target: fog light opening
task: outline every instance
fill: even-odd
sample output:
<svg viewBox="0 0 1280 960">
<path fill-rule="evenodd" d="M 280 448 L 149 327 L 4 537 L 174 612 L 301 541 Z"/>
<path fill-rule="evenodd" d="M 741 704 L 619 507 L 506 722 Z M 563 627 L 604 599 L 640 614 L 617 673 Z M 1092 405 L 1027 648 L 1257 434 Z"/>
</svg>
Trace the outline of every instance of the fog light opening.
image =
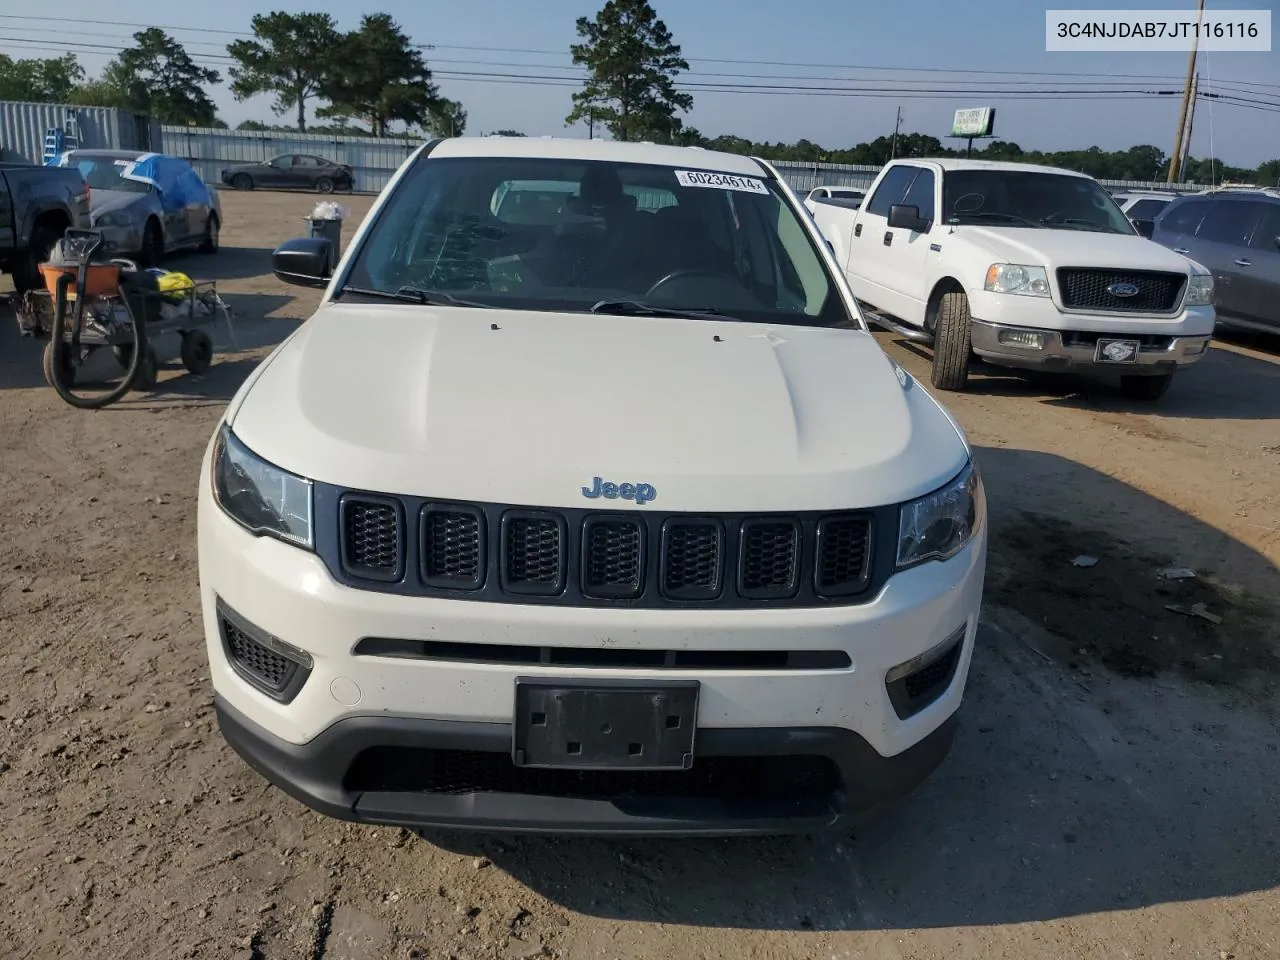
<svg viewBox="0 0 1280 960">
<path fill-rule="evenodd" d="M 998 342 L 1003 345 L 1018 347 L 1023 349 L 1038 350 L 1044 350 L 1044 334 L 1036 331 L 1022 330 L 1000 330 L 997 336 Z"/>
</svg>

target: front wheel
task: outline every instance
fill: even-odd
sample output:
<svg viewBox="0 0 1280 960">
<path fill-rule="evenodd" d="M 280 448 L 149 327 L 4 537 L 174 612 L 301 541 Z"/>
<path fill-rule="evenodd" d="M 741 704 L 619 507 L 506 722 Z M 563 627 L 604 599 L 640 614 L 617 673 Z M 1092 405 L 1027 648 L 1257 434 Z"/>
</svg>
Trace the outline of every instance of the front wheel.
<svg viewBox="0 0 1280 960">
<path fill-rule="evenodd" d="M 1155 402 L 1162 398 L 1169 388 L 1173 378 L 1173 374 L 1166 374 L 1149 376 L 1133 375 L 1122 376 L 1120 380 L 1122 394 L 1128 399 L 1146 402 Z"/>
<path fill-rule="evenodd" d="M 334 187 L 333 181 L 326 177 L 322 177 L 317 180 L 315 185 L 318 193 L 325 194 L 333 193 Z"/>
<path fill-rule="evenodd" d="M 216 214 L 211 213 L 207 219 L 205 232 L 198 250 L 201 254 L 215 254 L 219 248 L 219 238 L 220 224 Z"/>
<path fill-rule="evenodd" d="M 939 306 L 934 335 L 931 381 L 936 388 L 949 391 L 963 391 L 967 385 L 971 348 L 971 313 L 966 294 L 961 291 L 952 291 L 943 295 Z"/>
<path fill-rule="evenodd" d="M 147 222 L 143 235 L 142 246 L 139 257 L 140 265 L 146 268 L 158 266 L 164 254 L 164 239 L 162 230 L 158 222 L 153 219 Z"/>
</svg>

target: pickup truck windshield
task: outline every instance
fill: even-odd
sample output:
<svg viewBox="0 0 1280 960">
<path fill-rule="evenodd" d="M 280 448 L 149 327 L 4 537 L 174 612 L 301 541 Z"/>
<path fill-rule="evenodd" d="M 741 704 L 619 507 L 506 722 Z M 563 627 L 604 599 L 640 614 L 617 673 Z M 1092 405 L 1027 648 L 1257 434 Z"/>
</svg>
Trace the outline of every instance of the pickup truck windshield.
<svg viewBox="0 0 1280 960">
<path fill-rule="evenodd" d="M 1110 195 L 1095 180 L 1059 174 L 998 170 L 956 170 L 946 172 L 943 183 L 943 222 L 1077 230 L 1135 235 L 1135 229 Z"/>
<path fill-rule="evenodd" d="M 409 168 L 356 252 L 342 290 L 391 294 L 406 290 L 510 309 L 588 311 L 603 301 L 624 300 L 648 306 L 765 323 L 831 325 L 851 319 L 813 242 L 773 182 L 760 177 L 736 177 L 655 165 L 523 157 L 428 158 Z M 646 316 L 631 305 L 625 313 Z"/>
</svg>

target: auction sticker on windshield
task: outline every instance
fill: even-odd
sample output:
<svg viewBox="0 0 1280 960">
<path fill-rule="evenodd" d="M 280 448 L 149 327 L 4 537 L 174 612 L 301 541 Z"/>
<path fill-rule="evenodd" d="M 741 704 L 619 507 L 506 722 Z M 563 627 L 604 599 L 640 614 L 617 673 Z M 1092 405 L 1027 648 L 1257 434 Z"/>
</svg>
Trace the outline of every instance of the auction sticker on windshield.
<svg viewBox="0 0 1280 960">
<path fill-rule="evenodd" d="M 703 187 L 724 189 L 768 195 L 769 191 L 762 179 L 709 172 L 675 170 L 675 176 L 681 185 L 687 187 Z"/>
</svg>

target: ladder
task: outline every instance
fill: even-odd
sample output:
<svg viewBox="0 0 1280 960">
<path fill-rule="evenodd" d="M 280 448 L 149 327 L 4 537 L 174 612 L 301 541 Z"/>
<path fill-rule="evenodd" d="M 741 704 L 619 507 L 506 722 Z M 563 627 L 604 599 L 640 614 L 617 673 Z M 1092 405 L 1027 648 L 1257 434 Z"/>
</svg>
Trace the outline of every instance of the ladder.
<svg viewBox="0 0 1280 960">
<path fill-rule="evenodd" d="M 47 129 L 44 139 L 42 160 L 45 167 L 54 164 L 62 153 L 66 151 L 77 149 L 79 145 L 79 135 L 77 118 L 75 111 L 68 111 L 64 127 L 52 127 Z"/>
</svg>

